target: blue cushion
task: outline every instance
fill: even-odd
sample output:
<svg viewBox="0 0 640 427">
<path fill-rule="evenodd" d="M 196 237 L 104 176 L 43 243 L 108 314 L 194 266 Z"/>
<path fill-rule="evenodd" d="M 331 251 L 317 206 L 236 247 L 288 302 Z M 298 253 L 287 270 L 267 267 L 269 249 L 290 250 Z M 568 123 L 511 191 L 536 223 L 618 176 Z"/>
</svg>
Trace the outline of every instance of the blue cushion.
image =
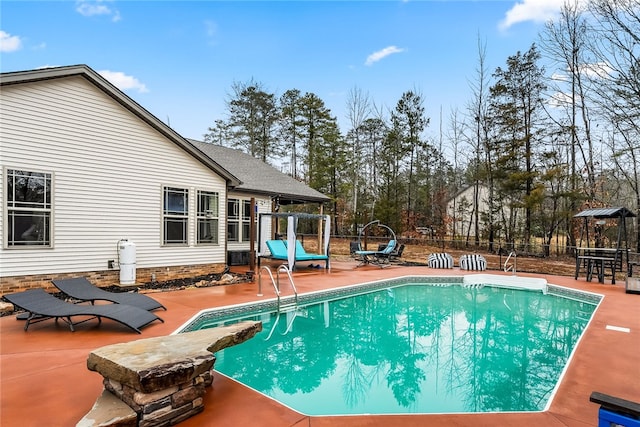
<svg viewBox="0 0 640 427">
<path fill-rule="evenodd" d="M 267 240 L 266 244 L 273 258 L 282 259 L 288 259 L 287 249 L 284 243 L 284 241 L 280 240 Z"/>
</svg>

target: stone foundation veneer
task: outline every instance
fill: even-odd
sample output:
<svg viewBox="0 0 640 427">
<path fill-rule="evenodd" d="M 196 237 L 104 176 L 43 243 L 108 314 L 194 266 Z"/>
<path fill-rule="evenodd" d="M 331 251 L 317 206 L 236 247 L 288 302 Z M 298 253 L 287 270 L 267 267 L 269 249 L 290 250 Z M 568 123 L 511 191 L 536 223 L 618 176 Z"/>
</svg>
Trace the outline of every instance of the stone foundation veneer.
<svg viewBox="0 0 640 427">
<path fill-rule="evenodd" d="M 22 291 L 37 288 L 42 288 L 49 292 L 58 292 L 58 289 L 52 285 L 51 280 L 56 279 L 64 279 L 82 276 L 87 278 L 90 282 L 99 287 L 102 287 L 119 284 L 119 269 L 113 270 L 64 273 L 57 273 L 21 276 L 9 276 L 0 278 L 0 295 Z M 139 284 L 151 282 L 153 277 L 160 282 L 176 279 L 180 279 L 210 274 L 217 274 L 222 272 L 226 269 L 224 264 L 198 264 L 196 265 L 170 266 L 145 268 L 137 268 L 136 273 L 136 282 Z"/>
<path fill-rule="evenodd" d="M 91 411 L 77 425 L 82 427 L 95 426 L 130 426 L 151 427 L 172 426 L 204 410 L 204 396 L 206 389 L 213 381 L 212 371 L 215 360 L 214 353 L 224 348 L 239 344 L 251 338 L 263 329 L 261 322 L 246 321 L 231 325 L 168 336 L 145 339 L 102 347 L 91 352 L 87 361 L 88 369 L 100 373 L 104 378 L 105 391 Z M 107 391 L 126 404 L 116 411 L 112 409 L 114 405 Z M 130 416 L 131 411 L 135 412 L 135 417 Z M 106 402 L 100 406 L 101 398 Z"/>
</svg>

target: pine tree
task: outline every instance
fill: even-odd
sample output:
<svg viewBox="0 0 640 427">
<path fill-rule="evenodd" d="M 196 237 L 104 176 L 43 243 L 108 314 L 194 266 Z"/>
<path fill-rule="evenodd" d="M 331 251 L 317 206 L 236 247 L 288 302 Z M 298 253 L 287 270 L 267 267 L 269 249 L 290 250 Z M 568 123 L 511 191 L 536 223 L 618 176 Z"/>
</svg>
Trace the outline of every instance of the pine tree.
<svg viewBox="0 0 640 427">
<path fill-rule="evenodd" d="M 517 223 L 517 208 L 523 209 L 525 214 L 523 236 L 525 245 L 529 243 L 532 232 L 532 213 L 536 200 L 533 196 L 534 185 L 537 174 L 534 165 L 534 145 L 540 143 L 542 124 L 541 116 L 542 108 L 542 92 L 545 88 L 543 69 L 537 65 L 540 55 L 534 43 L 528 51 L 523 54 L 519 53 L 508 58 L 506 71 L 499 67 L 494 74 L 495 83 L 490 89 L 490 112 L 492 122 L 498 132 L 496 144 L 497 155 L 495 164 L 498 170 L 502 195 L 510 201 L 511 214 L 508 223 L 511 231 L 515 231 Z"/>
</svg>

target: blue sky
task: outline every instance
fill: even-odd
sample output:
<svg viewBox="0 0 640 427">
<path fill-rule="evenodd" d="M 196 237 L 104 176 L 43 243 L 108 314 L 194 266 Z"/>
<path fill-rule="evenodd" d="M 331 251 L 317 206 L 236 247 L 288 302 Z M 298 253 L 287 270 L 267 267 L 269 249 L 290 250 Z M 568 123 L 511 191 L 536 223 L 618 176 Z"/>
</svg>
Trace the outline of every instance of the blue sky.
<svg viewBox="0 0 640 427">
<path fill-rule="evenodd" d="M 488 71 L 504 65 L 508 56 L 527 50 L 536 41 L 545 21 L 560 10 L 562 0 L 389 1 L 49 1 L 1 1 L 0 6 L 0 71 L 5 72 L 85 63 L 107 78 L 145 108 L 186 137 L 200 139 L 216 119 L 226 118 L 225 102 L 234 82 L 246 83 L 252 79 L 278 95 L 291 88 L 318 95 L 337 118 L 343 132 L 347 131 L 346 105 L 349 91 L 356 88 L 366 93 L 380 107 L 392 110 L 404 91 L 417 89 L 422 95 L 431 124 L 427 133 L 437 135 L 441 109 L 446 121 L 452 108 L 464 109 L 471 95 L 469 84 L 475 79 L 478 62 L 478 36 L 486 45 Z"/>
</svg>

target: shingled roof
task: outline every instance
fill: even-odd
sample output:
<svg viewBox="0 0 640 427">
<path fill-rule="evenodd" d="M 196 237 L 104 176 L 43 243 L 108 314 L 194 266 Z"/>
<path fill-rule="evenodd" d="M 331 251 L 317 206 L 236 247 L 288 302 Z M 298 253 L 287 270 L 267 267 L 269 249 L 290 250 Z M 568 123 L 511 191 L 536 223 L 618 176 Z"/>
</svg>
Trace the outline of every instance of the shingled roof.
<svg viewBox="0 0 640 427">
<path fill-rule="evenodd" d="M 278 199 L 280 204 L 309 203 L 307 202 L 321 203 L 329 201 L 329 197 L 311 188 L 305 184 L 279 171 L 273 167 L 254 157 L 239 150 L 200 141 L 187 139 L 193 146 L 208 156 L 213 161 L 221 165 L 230 173 L 239 179 L 242 183 L 234 188 L 234 191 L 270 196 Z"/>
</svg>

